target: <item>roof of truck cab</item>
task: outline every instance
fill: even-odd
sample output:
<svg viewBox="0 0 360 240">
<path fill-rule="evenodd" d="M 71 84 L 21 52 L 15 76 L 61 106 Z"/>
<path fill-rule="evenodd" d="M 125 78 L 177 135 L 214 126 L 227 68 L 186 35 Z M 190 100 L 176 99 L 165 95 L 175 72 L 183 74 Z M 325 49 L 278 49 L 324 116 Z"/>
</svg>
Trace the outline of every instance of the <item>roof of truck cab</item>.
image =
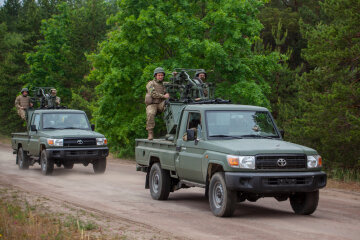
<svg viewBox="0 0 360 240">
<path fill-rule="evenodd" d="M 40 113 L 83 113 L 85 112 L 81 110 L 67 109 L 37 109 L 33 112 Z"/>
<path fill-rule="evenodd" d="M 268 111 L 268 109 L 264 107 L 255 106 L 249 105 L 227 104 L 190 104 L 186 106 L 185 110 L 195 110 L 199 111 L 204 110 L 236 110 L 255 111 Z"/>
</svg>

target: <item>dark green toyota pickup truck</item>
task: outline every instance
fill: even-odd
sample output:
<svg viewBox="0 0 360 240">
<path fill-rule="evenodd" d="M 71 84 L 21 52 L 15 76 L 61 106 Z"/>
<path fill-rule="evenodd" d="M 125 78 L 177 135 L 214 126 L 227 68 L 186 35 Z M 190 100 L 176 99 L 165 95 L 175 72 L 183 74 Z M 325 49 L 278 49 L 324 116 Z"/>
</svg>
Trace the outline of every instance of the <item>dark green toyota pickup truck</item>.
<svg viewBox="0 0 360 240">
<path fill-rule="evenodd" d="M 319 189 L 326 187 L 327 175 L 321 171 L 322 160 L 316 150 L 303 146 L 284 141 L 281 132 L 277 127 L 268 109 L 262 107 L 228 104 L 191 104 L 171 103 L 167 108 L 165 116 L 171 116 L 172 124 L 167 124 L 168 130 L 174 135 L 166 139 L 156 139 L 151 141 L 144 139 L 136 139 L 136 154 L 137 170 L 147 173 L 145 187 L 150 189 L 152 198 L 158 200 L 166 200 L 171 192 L 181 188 L 196 187 L 205 188 L 205 194 L 209 197 L 210 208 L 215 216 L 232 216 L 237 202 L 249 201 L 254 202 L 263 197 L 273 197 L 280 201 L 290 200 L 291 207 L 296 214 L 311 214 L 316 210 L 319 199 Z"/>
<path fill-rule="evenodd" d="M 63 165 L 66 169 L 72 169 L 75 163 L 81 163 L 86 166 L 91 163 L 95 173 L 104 173 L 106 168 L 106 158 L 108 155 L 107 139 L 101 134 L 93 131 L 94 126 L 91 126 L 85 113 L 79 110 L 61 109 L 39 109 L 37 110 L 29 110 L 28 115 L 27 132 L 12 134 L 12 146 L 13 150 L 16 155 L 16 162 L 20 169 L 26 169 L 38 162 L 41 166 L 41 170 L 44 175 L 48 175 L 52 174 L 55 164 L 59 167 Z"/>
</svg>

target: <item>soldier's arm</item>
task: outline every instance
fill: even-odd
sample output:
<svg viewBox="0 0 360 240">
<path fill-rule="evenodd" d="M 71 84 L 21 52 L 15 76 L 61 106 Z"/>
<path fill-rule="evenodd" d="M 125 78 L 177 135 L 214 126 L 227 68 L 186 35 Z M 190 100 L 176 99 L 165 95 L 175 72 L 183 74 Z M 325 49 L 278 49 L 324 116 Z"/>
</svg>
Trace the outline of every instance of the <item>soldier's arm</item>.
<svg viewBox="0 0 360 240">
<path fill-rule="evenodd" d="M 20 104 L 20 100 L 19 97 L 20 96 L 16 97 L 15 102 L 15 106 L 18 110 L 19 109 L 21 108 Z"/>
</svg>

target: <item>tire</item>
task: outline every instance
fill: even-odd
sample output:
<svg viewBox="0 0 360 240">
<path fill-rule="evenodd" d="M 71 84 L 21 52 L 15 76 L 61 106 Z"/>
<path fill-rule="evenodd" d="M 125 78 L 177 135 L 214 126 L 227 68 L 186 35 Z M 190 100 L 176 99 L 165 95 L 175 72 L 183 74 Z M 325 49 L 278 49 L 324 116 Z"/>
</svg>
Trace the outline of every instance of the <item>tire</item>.
<svg viewBox="0 0 360 240">
<path fill-rule="evenodd" d="M 295 193 L 294 195 L 290 196 L 290 203 L 292 208 L 295 213 L 296 214 L 305 215 L 309 215 L 313 213 L 316 209 L 318 205 L 319 197 L 319 190 L 312 192 Z"/>
<path fill-rule="evenodd" d="M 106 166 L 107 162 L 105 157 L 103 158 L 101 158 L 93 162 L 93 169 L 95 174 L 101 174 L 105 172 L 106 168 Z"/>
<path fill-rule="evenodd" d="M 74 163 L 72 162 L 64 162 L 63 164 L 65 169 L 72 169 L 74 165 Z"/>
<path fill-rule="evenodd" d="M 161 169 L 161 167 L 159 163 L 154 163 L 151 168 L 149 176 L 149 185 L 151 197 L 155 200 L 167 200 L 170 192 L 171 185 L 171 181 L 169 172 L 165 170 Z"/>
<path fill-rule="evenodd" d="M 228 217 L 232 216 L 235 210 L 236 206 L 236 192 L 230 190 L 226 188 L 225 178 L 223 172 L 216 172 L 212 177 L 210 181 L 209 190 L 209 198 L 210 208 L 213 214 L 218 217 Z"/>
<path fill-rule="evenodd" d="M 47 155 L 46 150 L 42 150 L 40 159 L 41 171 L 43 175 L 51 175 L 54 169 L 54 161 L 48 158 Z"/>
<path fill-rule="evenodd" d="M 29 158 L 26 154 L 26 152 L 22 149 L 24 148 L 20 147 L 17 152 L 17 161 L 19 168 L 19 169 L 24 170 L 28 169 L 29 167 Z"/>
</svg>

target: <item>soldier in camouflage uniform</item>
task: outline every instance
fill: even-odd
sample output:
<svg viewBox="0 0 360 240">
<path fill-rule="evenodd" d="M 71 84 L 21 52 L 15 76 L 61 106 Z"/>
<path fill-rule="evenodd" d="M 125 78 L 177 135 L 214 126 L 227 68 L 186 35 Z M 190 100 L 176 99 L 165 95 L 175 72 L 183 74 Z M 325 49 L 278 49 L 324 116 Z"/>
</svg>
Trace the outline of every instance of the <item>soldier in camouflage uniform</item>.
<svg viewBox="0 0 360 240">
<path fill-rule="evenodd" d="M 60 97 L 58 97 L 56 96 L 57 92 L 58 91 L 54 88 L 53 87 L 50 91 L 51 97 L 50 95 L 51 99 L 55 100 L 53 104 L 53 105 L 55 105 L 50 107 L 60 106 Z"/>
<path fill-rule="evenodd" d="M 146 129 L 148 132 L 148 139 L 152 141 L 154 137 L 153 134 L 153 130 L 155 126 L 155 118 L 156 114 L 164 111 L 165 107 L 165 99 L 168 99 L 170 97 L 165 88 L 163 84 L 163 80 L 165 76 L 165 72 L 163 68 L 159 67 L 154 70 L 154 75 L 155 79 L 151 80 L 146 86 L 147 92 L 145 97 L 146 109 L 147 118 Z"/>
<path fill-rule="evenodd" d="M 26 112 L 28 108 L 33 106 L 33 104 L 32 104 L 29 96 L 28 95 L 29 91 L 27 88 L 23 88 L 21 91 L 21 95 L 18 96 L 15 101 L 15 107 L 17 108 L 17 112 L 20 117 L 25 121 L 26 121 Z"/>
<path fill-rule="evenodd" d="M 201 85 L 202 86 L 207 84 L 203 82 L 206 80 L 207 74 L 205 70 L 203 69 L 198 69 L 195 74 L 194 80 L 197 85 Z M 204 94 L 206 98 L 208 94 L 208 93 L 206 89 L 204 89 Z"/>
</svg>

